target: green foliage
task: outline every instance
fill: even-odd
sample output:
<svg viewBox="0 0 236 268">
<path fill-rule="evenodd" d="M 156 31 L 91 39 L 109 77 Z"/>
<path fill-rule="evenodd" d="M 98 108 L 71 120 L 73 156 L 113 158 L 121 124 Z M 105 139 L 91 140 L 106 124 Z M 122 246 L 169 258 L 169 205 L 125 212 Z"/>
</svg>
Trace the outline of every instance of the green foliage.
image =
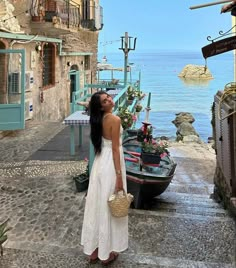
<svg viewBox="0 0 236 268">
<path fill-rule="evenodd" d="M 1 224 L 0 225 L 0 253 L 2 257 L 3 255 L 3 248 L 2 246 L 5 241 L 6 243 L 6 241 L 8 238 L 6 233 L 13 228 L 9 227 L 7 227 L 7 226 L 9 219 L 8 219 Z"/>
<path fill-rule="evenodd" d="M 146 131 L 145 132 L 145 128 L 143 125 L 142 127 L 138 132 L 137 139 L 139 142 L 143 142 L 144 140 L 148 141 L 152 139 L 153 127 L 150 125 L 146 127 Z"/>
<path fill-rule="evenodd" d="M 135 98 L 136 94 L 136 90 L 131 86 L 129 86 L 126 92 L 127 96 L 128 101 L 129 100 L 133 100 Z"/>
<path fill-rule="evenodd" d="M 138 120 L 137 119 L 135 115 L 130 112 L 128 108 L 126 108 L 120 107 L 118 111 L 117 117 L 118 115 L 121 119 L 121 124 L 124 130 L 131 127 L 133 125 L 134 121 Z"/>
<path fill-rule="evenodd" d="M 147 153 L 151 153 L 160 155 L 164 153 L 169 153 L 167 149 L 168 147 L 168 142 L 165 140 L 149 139 L 151 140 L 144 139 L 144 141 L 142 143 L 142 151 Z"/>
<path fill-rule="evenodd" d="M 143 108 L 141 104 L 138 103 L 135 107 L 135 111 L 138 112 L 140 112 L 142 109 Z"/>
</svg>

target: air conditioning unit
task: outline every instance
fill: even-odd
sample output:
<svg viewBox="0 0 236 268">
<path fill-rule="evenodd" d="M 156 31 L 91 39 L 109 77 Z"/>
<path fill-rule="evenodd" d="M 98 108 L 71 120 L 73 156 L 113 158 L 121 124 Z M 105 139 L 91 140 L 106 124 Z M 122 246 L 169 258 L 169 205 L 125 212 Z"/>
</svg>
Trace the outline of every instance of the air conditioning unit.
<svg viewBox="0 0 236 268">
<path fill-rule="evenodd" d="M 21 73 L 19 72 L 13 72 L 9 74 L 8 79 L 8 85 L 9 93 L 21 93 Z M 31 90 L 33 86 L 34 81 L 33 76 L 33 72 L 31 71 L 25 73 L 25 91 Z"/>
<path fill-rule="evenodd" d="M 31 71 L 27 71 L 25 74 L 25 90 L 28 91 L 26 90 L 31 90 L 33 87 L 34 80 L 33 76 L 33 72 Z"/>
<path fill-rule="evenodd" d="M 29 99 L 25 100 L 25 120 L 27 120 L 32 119 L 33 115 L 33 103 L 32 99 Z"/>
</svg>

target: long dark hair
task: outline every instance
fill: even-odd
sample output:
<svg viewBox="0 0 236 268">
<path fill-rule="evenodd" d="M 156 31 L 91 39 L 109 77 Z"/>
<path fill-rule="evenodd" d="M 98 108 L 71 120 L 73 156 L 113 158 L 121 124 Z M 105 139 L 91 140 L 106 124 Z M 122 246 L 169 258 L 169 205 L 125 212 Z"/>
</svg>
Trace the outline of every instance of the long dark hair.
<svg viewBox="0 0 236 268">
<path fill-rule="evenodd" d="M 90 117 L 90 127 L 91 125 L 90 137 L 95 150 L 95 154 L 99 154 L 101 152 L 102 138 L 102 121 L 104 113 L 101 109 L 102 108 L 100 98 L 101 95 L 106 94 L 106 95 L 108 94 L 104 91 L 98 91 L 92 95 L 89 105 Z"/>
</svg>

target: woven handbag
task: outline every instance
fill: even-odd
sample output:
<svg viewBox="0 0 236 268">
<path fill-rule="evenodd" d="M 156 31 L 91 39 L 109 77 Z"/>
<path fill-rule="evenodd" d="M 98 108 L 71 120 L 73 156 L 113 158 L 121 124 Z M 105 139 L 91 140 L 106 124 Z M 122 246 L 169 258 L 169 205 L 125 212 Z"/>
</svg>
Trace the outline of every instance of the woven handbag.
<svg viewBox="0 0 236 268">
<path fill-rule="evenodd" d="M 128 211 L 131 203 L 132 202 L 134 197 L 129 192 L 128 194 L 123 190 L 121 191 L 116 192 L 109 197 L 108 204 L 109 205 L 112 216 L 117 217 L 124 217 L 128 215 Z"/>
</svg>

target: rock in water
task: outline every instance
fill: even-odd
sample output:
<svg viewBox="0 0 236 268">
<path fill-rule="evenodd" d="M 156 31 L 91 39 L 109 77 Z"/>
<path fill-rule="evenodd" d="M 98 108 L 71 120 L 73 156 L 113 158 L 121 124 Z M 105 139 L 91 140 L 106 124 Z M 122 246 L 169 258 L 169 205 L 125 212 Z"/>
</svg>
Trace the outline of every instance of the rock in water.
<svg viewBox="0 0 236 268">
<path fill-rule="evenodd" d="M 201 66 L 199 65 L 187 64 L 179 74 L 178 76 L 182 78 L 186 78 L 203 79 L 213 79 L 213 77 L 209 70 L 206 66 Z"/>
</svg>

